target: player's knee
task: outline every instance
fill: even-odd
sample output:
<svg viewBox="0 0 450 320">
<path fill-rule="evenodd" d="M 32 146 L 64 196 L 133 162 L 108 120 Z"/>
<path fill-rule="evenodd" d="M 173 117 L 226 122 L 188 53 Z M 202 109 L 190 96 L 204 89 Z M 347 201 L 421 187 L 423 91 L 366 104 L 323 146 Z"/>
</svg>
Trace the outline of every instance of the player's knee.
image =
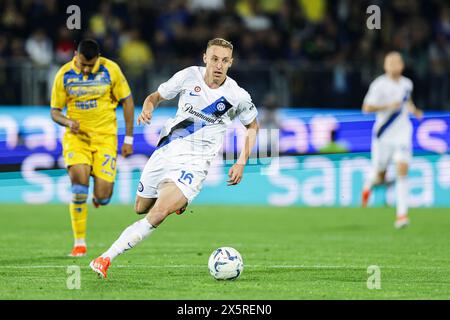
<svg viewBox="0 0 450 320">
<path fill-rule="evenodd" d="M 72 202 L 76 204 L 81 204 L 86 203 L 88 195 L 89 187 L 85 185 L 77 184 L 73 184 L 71 190 L 72 188 Z"/>
<path fill-rule="evenodd" d="M 136 213 L 139 214 L 143 214 L 148 213 L 149 209 L 148 207 L 144 206 L 141 202 L 137 201 L 136 202 L 134 208 Z"/>
</svg>

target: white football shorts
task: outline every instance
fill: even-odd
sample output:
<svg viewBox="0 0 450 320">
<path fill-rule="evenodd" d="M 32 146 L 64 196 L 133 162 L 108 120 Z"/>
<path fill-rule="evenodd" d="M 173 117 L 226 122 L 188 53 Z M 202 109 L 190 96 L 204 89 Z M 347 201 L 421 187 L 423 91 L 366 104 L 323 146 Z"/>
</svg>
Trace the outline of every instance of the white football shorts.
<svg viewBox="0 0 450 320">
<path fill-rule="evenodd" d="M 372 140 L 371 151 L 372 165 L 378 172 L 386 170 L 390 162 L 392 161 L 397 164 L 397 163 L 401 162 L 409 164 L 411 160 L 412 156 L 412 150 L 411 143 L 402 143 L 394 141 L 390 141 L 386 139 L 379 139 L 375 138 Z"/>
<path fill-rule="evenodd" d="M 158 188 L 161 183 L 171 181 L 175 183 L 185 196 L 190 204 L 197 195 L 198 195 L 202 187 L 202 185 L 207 175 L 208 171 L 204 166 L 195 165 L 190 157 L 184 157 L 185 159 L 178 158 L 177 162 L 171 161 L 164 156 L 161 149 L 155 151 L 149 159 L 146 164 L 141 175 L 136 195 L 145 198 L 158 198 Z"/>
</svg>

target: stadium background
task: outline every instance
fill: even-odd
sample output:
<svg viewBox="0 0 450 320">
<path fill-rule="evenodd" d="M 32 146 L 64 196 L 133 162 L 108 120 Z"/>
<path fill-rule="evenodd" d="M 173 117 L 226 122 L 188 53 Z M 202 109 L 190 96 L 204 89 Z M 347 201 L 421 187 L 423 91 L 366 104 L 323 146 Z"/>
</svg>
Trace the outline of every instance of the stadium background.
<svg viewBox="0 0 450 320">
<path fill-rule="evenodd" d="M 413 97 L 417 105 L 425 111 L 425 119 L 420 123 L 414 120 L 414 159 L 410 174 L 412 207 L 449 207 L 450 177 L 450 96 L 450 8 L 447 1 L 329 1 L 283 0 L 145 1 L 76 1 L 81 10 L 82 30 L 68 30 L 66 8 L 74 1 L 25 0 L 0 2 L 0 203 L 29 203 L 70 202 L 70 186 L 61 155 L 61 138 L 64 129 L 51 122 L 48 108 L 51 84 L 58 67 L 71 59 L 77 42 L 82 38 L 91 37 L 100 41 L 102 55 L 119 62 L 131 86 L 136 105 L 136 118 L 144 97 L 179 69 L 194 64 L 202 65 L 201 57 L 207 40 L 220 35 L 235 44 L 235 62 L 229 74 L 249 91 L 260 111 L 261 133 L 255 154 L 260 157 L 249 164 L 242 184 L 233 189 L 226 187 L 226 171 L 239 150 L 243 130 L 238 122 L 229 130 L 223 152 L 214 165 L 196 204 L 241 204 L 327 206 L 359 206 L 362 183 L 369 166 L 369 154 L 373 117 L 360 113 L 361 103 L 370 81 L 382 72 L 382 56 L 389 50 L 399 50 L 406 59 L 406 74 L 416 84 Z M 166 119 L 175 113 L 175 101 L 170 101 L 156 111 L 152 126 L 135 128 L 134 155 L 127 159 L 118 158 L 118 174 L 113 203 L 132 203 L 140 172 L 157 141 L 159 130 Z M 366 29 L 366 7 L 376 3 L 382 10 L 381 30 Z M 373 204 L 394 204 L 393 188 L 377 190 Z M 121 108 L 117 111 L 120 141 L 125 133 Z M 271 134 L 279 135 L 279 142 L 270 148 Z M 278 147 L 281 158 L 267 158 Z"/>
</svg>

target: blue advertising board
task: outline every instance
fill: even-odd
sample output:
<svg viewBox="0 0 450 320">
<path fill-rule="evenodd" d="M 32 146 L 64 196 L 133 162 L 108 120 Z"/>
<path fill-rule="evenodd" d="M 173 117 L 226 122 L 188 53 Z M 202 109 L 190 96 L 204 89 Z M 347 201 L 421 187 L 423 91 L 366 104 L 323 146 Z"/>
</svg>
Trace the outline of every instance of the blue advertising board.
<svg viewBox="0 0 450 320">
<path fill-rule="evenodd" d="M 226 173 L 233 160 L 220 155 L 212 166 L 203 190 L 194 202 L 201 203 L 319 206 L 360 206 L 360 194 L 364 178 L 370 170 L 370 155 L 371 129 L 374 118 L 352 110 L 282 109 L 279 114 L 281 127 L 278 132 L 280 153 L 286 155 L 279 158 L 260 158 L 251 160 L 245 171 L 245 176 L 240 186 L 226 187 Z M 71 197 L 69 182 L 62 157 L 61 139 L 65 130 L 51 121 L 48 107 L 0 107 L 0 168 L 4 168 L 0 174 L 0 203 L 10 202 L 23 203 L 48 203 L 69 202 Z M 412 206 L 439 206 L 450 207 L 450 158 L 448 154 L 450 143 L 450 113 L 428 112 L 422 122 L 414 121 L 414 158 L 409 176 L 411 188 L 410 193 Z M 162 125 L 177 112 L 175 108 L 161 108 L 156 110 L 150 126 L 135 127 L 134 155 L 126 159 L 118 157 L 118 173 L 112 203 L 132 203 L 141 171 L 156 145 Z M 337 129 L 339 142 L 348 149 L 348 153 L 329 155 L 300 155 L 315 153 L 330 141 L 329 132 Z M 227 133 L 223 151 L 232 154 L 241 147 L 242 143 L 236 136 L 244 132 L 242 125 L 236 121 Z M 393 204 L 394 199 L 394 188 L 376 190 L 373 205 Z M 123 141 L 124 125 L 122 112 L 118 110 L 119 141 Z M 17 165 L 19 172 L 6 172 L 7 165 Z"/>
</svg>

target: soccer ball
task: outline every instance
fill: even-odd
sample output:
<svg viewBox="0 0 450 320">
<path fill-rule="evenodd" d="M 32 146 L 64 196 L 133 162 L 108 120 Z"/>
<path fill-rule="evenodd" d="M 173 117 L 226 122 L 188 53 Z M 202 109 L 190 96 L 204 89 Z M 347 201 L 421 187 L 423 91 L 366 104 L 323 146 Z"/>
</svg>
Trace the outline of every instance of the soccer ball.
<svg viewBox="0 0 450 320">
<path fill-rule="evenodd" d="M 212 252 L 209 258 L 208 265 L 209 270 L 211 274 L 215 279 L 220 280 L 232 280 L 236 279 L 240 276 L 242 272 L 244 267 L 242 258 L 240 254 L 236 249 L 229 247 L 220 247 Z"/>
</svg>

